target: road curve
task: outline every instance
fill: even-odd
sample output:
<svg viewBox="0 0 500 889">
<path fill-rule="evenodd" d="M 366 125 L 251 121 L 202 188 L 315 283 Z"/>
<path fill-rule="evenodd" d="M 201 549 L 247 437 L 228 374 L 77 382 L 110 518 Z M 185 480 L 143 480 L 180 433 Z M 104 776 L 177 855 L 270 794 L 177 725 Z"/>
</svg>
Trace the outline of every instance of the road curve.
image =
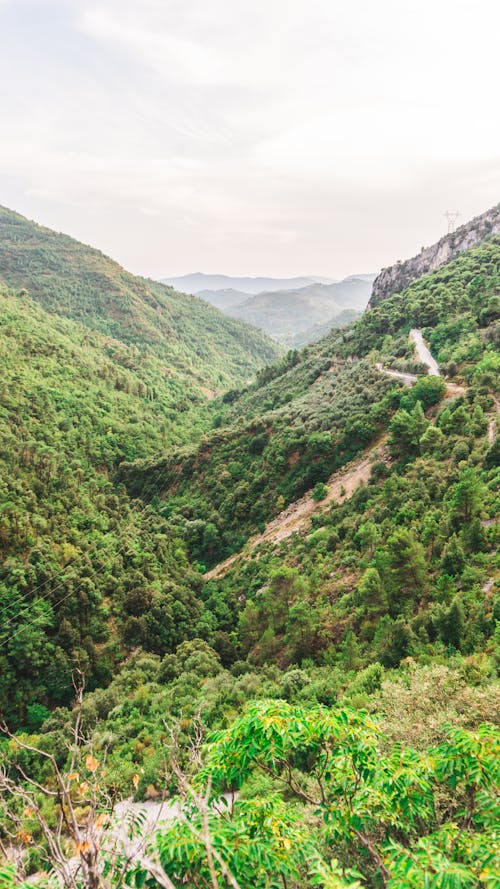
<svg viewBox="0 0 500 889">
<path fill-rule="evenodd" d="M 419 329 L 412 329 L 409 335 L 410 339 L 415 345 L 415 353 L 419 360 L 428 367 L 428 374 L 436 376 L 441 376 L 441 373 L 438 364 L 431 354 L 424 341 L 422 333 Z"/>
<path fill-rule="evenodd" d="M 393 370 L 385 367 L 380 362 L 375 365 L 376 369 L 380 372 L 384 373 L 389 376 L 396 378 L 403 382 L 405 386 L 411 387 L 418 379 L 418 375 Z"/>
</svg>

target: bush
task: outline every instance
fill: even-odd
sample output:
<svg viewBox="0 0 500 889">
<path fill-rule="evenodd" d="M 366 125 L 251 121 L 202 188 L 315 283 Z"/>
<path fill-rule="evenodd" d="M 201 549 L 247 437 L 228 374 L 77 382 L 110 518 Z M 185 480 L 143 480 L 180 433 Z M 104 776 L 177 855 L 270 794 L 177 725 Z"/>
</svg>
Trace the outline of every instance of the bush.
<svg viewBox="0 0 500 889">
<path fill-rule="evenodd" d="M 315 486 L 312 493 L 312 497 L 315 502 L 318 502 L 326 498 L 328 493 L 328 489 L 326 485 L 322 482 L 318 482 Z"/>
</svg>

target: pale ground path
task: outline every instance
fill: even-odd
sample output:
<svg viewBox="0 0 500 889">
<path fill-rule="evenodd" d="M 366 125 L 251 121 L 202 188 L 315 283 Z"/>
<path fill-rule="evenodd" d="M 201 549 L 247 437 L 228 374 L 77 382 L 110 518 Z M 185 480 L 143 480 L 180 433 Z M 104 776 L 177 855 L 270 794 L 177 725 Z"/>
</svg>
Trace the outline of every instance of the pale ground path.
<svg viewBox="0 0 500 889">
<path fill-rule="evenodd" d="M 311 491 L 290 505 L 266 525 L 264 532 L 249 539 L 244 549 L 218 564 L 204 575 L 204 580 L 211 580 L 223 576 L 231 565 L 240 559 L 247 559 L 252 551 L 264 543 L 278 543 L 286 539 L 294 533 L 305 529 L 312 515 L 322 509 L 332 501 L 344 501 L 350 498 L 361 483 L 369 481 L 373 464 L 378 460 L 388 461 L 388 454 L 383 446 L 385 438 L 366 454 L 353 461 L 333 474 L 326 483 L 328 490 L 326 497 L 320 501 L 314 501 Z"/>
<path fill-rule="evenodd" d="M 101 848 L 111 860 L 117 856 L 124 856 L 130 860 L 140 860 L 142 855 L 147 858 L 148 845 L 152 842 L 156 833 L 172 824 L 181 815 L 182 809 L 177 801 L 159 801 L 147 800 L 139 803 L 127 798 L 117 803 L 109 826 L 98 833 Z M 212 806 L 214 811 L 220 814 L 224 811 L 230 811 L 239 795 L 238 792 L 224 793 L 220 800 Z M 68 862 L 73 873 L 77 875 L 80 863 L 79 856 L 74 856 Z M 38 872 L 27 878 L 28 883 L 33 883 L 44 875 Z M 15 850 L 12 846 L 12 860 L 15 861 Z"/>
<path fill-rule="evenodd" d="M 135 802 L 129 799 L 120 801 L 116 806 L 111 827 L 107 834 L 108 842 L 117 842 L 123 851 L 128 855 L 144 846 L 144 839 L 149 840 L 162 826 L 166 827 L 180 817 L 182 809 L 177 801 L 158 801 L 148 800 L 141 802 Z M 214 810 L 218 812 L 226 807 L 230 810 L 239 794 L 235 793 L 227 793 L 223 795 L 225 803 L 213 804 Z M 134 830 L 134 836 L 130 840 L 129 833 L 131 824 L 136 817 L 142 819 L 137 824 L 139 829 Z"/>
<path fill-rule="evenodd" d="M 381 363 L 377 363 L 375 366 L 377 370 L 387 375 L 395 378 L 400 380 L 407 386 L 412 386 L 418 379 L 417 375 L 393 370 L 385 367 Z"/>
<path fill-rule="evenodd" d="M 490 419 L 488 429 L 488 442 L 491 446 L 494 442 L 496 437 L 498 425 L 498 416 L 500 413 L 500 400 L 496 397 L 494 397 L 496 412 L 496 414 Z"/>
</svg>

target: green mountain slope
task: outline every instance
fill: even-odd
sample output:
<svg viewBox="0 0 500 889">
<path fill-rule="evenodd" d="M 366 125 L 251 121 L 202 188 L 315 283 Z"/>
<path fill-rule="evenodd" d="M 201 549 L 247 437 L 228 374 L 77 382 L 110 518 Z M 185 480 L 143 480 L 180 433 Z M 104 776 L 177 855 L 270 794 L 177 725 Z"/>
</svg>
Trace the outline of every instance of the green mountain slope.
<svg viewBox="0 0 500 889">
<path fill-rule="evenodd" d="M 319 323 L 311 326 L 302 332 L 296 334 L 288 340 L 288 344 L 294 348 L 302 348 L 309 344 L 314 343 L 324 338 L 331 330 L 348 326 L 357 319 L 361 315 L 360 311 L 349 309 L 344 309 L 337 315 Z"/>
<path fill-rule="evenodd" d="M 155 362 L 128 360 L 131 349 L 66 318 L 48 314 L 28 297 L 15 295 L 3 288 L 0 292 L 0 530 L 0 674 L 0 707 L 7 715 L 23 713 L 30 702 L 66 700 L 70 687 L 71 671 L 79 662 L 87 672 L 89 683 L 108 681 L 115 663 L 136 638 L 126 626 L 139 606 L 134 597 L 149 605 L 148 647 L 163 651 L 193 632 L 202 607 L 199 596 L 200 578 L 189 571 L 184 546 L 161 517 L 145 504 L 134 502 L 114 481 L 114 471 L 122 459 L 150 455 L 159 449 L 201 434 L 204 424 L 203 408 L 191 409 L 183 385 L 159 374 Z"/>
<path fill-rule="evenodd" d="M 188 452 L 169 455 L 166 460 L 123 468 L 123 477 L 135 495 L 153 490 L 155 473 L 164 472 L 166 511 L 184 520 L 193 555 L 210 565 L 240 546 L 247 535 L 317 483 L 326 481 L 330 474 L 362 451 L 380 434 L 403 395 L 400 382 L 379 373 L 374 364 L 382 362 L 396 369 L 418 371 L 407 335 L 412 326 L 423 327 L 440 362 L 452 373 L 459 371 L 468 382 L 483 354 L 493 352 L 498 339 L 500 240 L 496 238 L 472 249 L 441 270 L 415 283 L 404 293 L 383 301 L 346 332 L 337 331 L 303 352 L 292 352 L 278 365 L 261 371 L 257 383 L 245 391 L 226 395 L 218 421 L 222 428 L 204 439 L 200 447 Z M 437 395 L 422 390 L 420 395 L 426 409 Z"/>
<path fill-rule="evenodd" d="M 445 267 L 374 307 L 337 342 L 337 351 L 352 358 L 352 373 L 359 365 L 352 355 L 368 355 L 370 361 L 412 370 L 414 359 L 408 331 L 422 323 L 434 354 L 454 376 L 440 403 L 435 403 L 434 378 L 424 377 L 411 389 L 402 388 L 395 377 L 390 396 L 394 410 L 388 432 L 389 453 L 380 455 L 369 480 L 343 502 L 342 496 L 315 515 L 303 533 L 280 543 L 278 534 L 228 567 L 225 578 L 214 584 L 214 600 L 229 603 L 239 627 L 240 652 L 255 662 L 299 663 L 304 656 L 356 670 L 376 661 L 393 668 L 405 657 L 425 658 L 496 650 L 495 635 L 500 613 L 498 546 L 499 451 L 497 438 L 500 368 L 498 298 L 500 294 L 500 239 L 496 238 L 472 249 Z M 241 589 L 245 590 L 246 607 L 241 611 Z"/>
<path fill-rule="evenodd" d="M 105 679 L 128 647 L 137 643 L 137 632 L 129 627 L 138 605 L 125 604 L 136 589 L 149 603 L 159 651 L 195 632 L 196 618 L 202 611 L 199 574 L 190 575 L 183 543 L 158 515 L 141 503 L 134 503 L 114 478 L 120 461 L 151 457 L 154 453 L 198 439 L 207 423 L 210 396 L 245 380 L 276 354 L 276 347 L 257 331 L 223 316 L 200 301 L 130 275 L 102 254 L 28 221 L 8 210 L 0 211 L 0 278 L 16 287 L 14 291 L 0 283 L 0 660 L 1 666 L 0 705 L 18 716 L 34 698 L 53 703 L 69 695 L 71 670 L 81 661 L 91 682 Z M 145 633 L 152 645 L 151 627 Z"/>
<path fill-rule="evenodd" d="M 277 347 L 262 334 L 248 326 L 223 316 L 196 298 L 181 294 L 159 283 L 133 276 L 99 251 L 84 245 L 67 236 L 42 227 L 7 209 L 0 207 L 0 279 L 13 288 L 24 289 L 48 311 L 80 321 L 93 329 L 140 350 L 141 355 L 153 356 L 166 365 L 164 373 L 178 377 L 191 390 L 201 396 L 205 387 L 218 390 L 245 380 L 260 366 L 278 356 Z"/>
<path fill-rule="evenodd" d="M 291 353 L 292 368 L 279 373 L 280 367 L 275 367 L 276 378 L 237 396 L 225 415 L 226 425 L 204 437 L 200 446 L 184 451 L 172 452 L 163 460 L 123 466 L 120 474 L 132 494 L 150 497 L 154 492 L 156 475 L 161 471 L 165 484 L 163 495 L 166 513 L 177 517 L 190 541 L 191 553 L 209 565 L 240 547 L 249 534 L 318 482 L 324 482 L 332 472 L 359 454 L 383 429 L 389 419 L 393 403 L 390 393 L 394 388 L 394 382 L 378 373 L 366 360 L 354 363 L 335 357 L 335 343 L 333 339 L 313 352 Z"/>
</svg>

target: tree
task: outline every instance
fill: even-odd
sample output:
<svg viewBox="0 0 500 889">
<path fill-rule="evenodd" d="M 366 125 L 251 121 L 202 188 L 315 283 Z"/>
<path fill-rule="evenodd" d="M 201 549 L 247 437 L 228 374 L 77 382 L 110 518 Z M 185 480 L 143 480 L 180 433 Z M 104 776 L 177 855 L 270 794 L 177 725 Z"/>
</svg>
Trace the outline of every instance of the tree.
<svg viewBox="0 0 500 889">
<path fill-rule="evenodd" d="M 54 754 L 42 750 L 12 734 L 4 722 L 0 728 L 11 740 L 12 758 L 2 763 L 0 773 L 0 788 L 2 795 L 0 806 L 4 818 L 27 846 L 33 841 L 31 825 L 35 825 L 44 839 L 39 851 L 67 889 L 78 889 L 80 884 L 87 889 L 100 889 L 103 885 L 99 862 L 101 832 L 113 810 L 112 801 L 100 790 L 98 772 L 101 765 L 94 755 L 91 746 L 87 746 L 81 733 L 83 693 L 83 681 L 77 688 L 76 704 L 77 708 L 72 734 L 68 769 L 61 769 Z M 34 758 L 43 761 L 46 767 L 44 783 L 32 776 L 31 771 L 24 763 Z M 47 812 L 47 801 L 57 805 L 58 812 L 54 824 Z M 74 856 L 78 861 L 78 868 L 71 864 Z M 86 811 L 83 819 L 81 813 L 82 807 Z M 72 843 L 68 852 L 68 840 Z"/>
<path fill-rule="evenodd" d="M 482 494 L 482 486 L 476 474 L 475 470 L 471 467 L 464 470 L 461 474 L 458 482 L 454 486 L 451 491 L 450 504 L 450 509 L 452 520 L 456 526 L 460 527 L 462 523 L 468 523 L 477 512 Z"/>
<path fill-rule="evenodd" d="M 307 602 L 298 600 L 295 604 L 290 607 L 286 628 L 285 643 L 292 661 L 299 662 L 304 658 L 311 656 L 313 641 L 318 622 L 318 616 L 316 610 L 311 608 Z"/>
<path fill-rule="evenodd" d="M 357 589 L 356 599 L 360 601 L 369 615 L 379 614 L 383 612 L 387 606 L 387 597 L 382 582 L 379 571 L 374 567 L 368 567 L 359 582 Z"/>
<path fill-rule="evenodd" d="M 271 572 L 268 587 L 263 591 L 261 607 L 267 619 L 275 632 L 281 632 L 285 630 L 292 605 L 305 593 L 305 585 L 297 569 L 284 566 Z"/>
<path fill-rule="evenodd" d="M 370 558 L 373 556 L 374 549 L 380 540 L 380 531 L 375 522 L 371 521 L 367 521 L 360 525 L 354 536 L 355 542 L 368 550 L 368 554 Z"/>
<path fill-rule="evenodd" d="M 272 886 L 300 887 L 309 883 L 308 877 L 322 862 L 317 842 L 302 818 L 301 812 L 276 798 L 237 801 L 230 812 L 220 804 L 215 809 L 208 807 L 203 811 L 199 804 L 194 805 L 191 796 L 191 806 L 172 826 L 159 832 L 157 843 L 162 868 L 176 886 L 187 885 L 205 889 L 245 889 L 250 886 L 256 889 L 267 889 Z M 147 876 L 147 869 L 139 865 L 135 870 L 135 877 Z"/>
<path fill-rule="evenodd" d="M 401 528 L 388 538 L 387 543 L 390 571 L 390 605 L 393 613 L 398 613 L 401 606 L 407 603 L 411 604 L 423 591 L 426 584 L 427 574 L 425 554 L 423 547 L 415 538 L 411 531 Z"/>
<path fill-rule="evenodd" d="M 459 730 L 450 731 L 447 742 L 422 754 L 398 744 L 382 753 L 383 738 L 378 727 L 363 711 L 317 707 L 306 708 L 279 701 L 261 701 L 250 704 L 244 714 L 228 729 L 215 735 L 203 775 L 213 782 L 214 789 L 240 788 L 253 773 L 268 775 L 305 806 L 317 811 L 325 841 L 343 849 L 348 860 L 361 848 L 363 854 L 357 856 L 358 866 L 371 885 L 385 884 L 393 889 L 408 889 L 406 874 L 415 869 L 419 876 L 410 886 L 444 886 L 448 872 L 460 874 L 465 883 L 445 883 L 450 886 L 477 885 L 486 863 L 491 867 L 491 888 L 500 875 L 495 862 L 495 815 L 494 806 L 500 749 L 500 732 L 494 726 L 482 725 L 476 733 Z M 447 806 L 434 805 L 446 793 Z"/>
<path fill-rule="evenodd" d="M 207 553 L 208 557 L 212 559 L 220 546 L 220 536 L 217 527 L 212 522 L 208 522 L 205 527 L 203 534 L 202 547 L 203 551 Z"/>
<path fill-rule="evenodd" d="M 317 482 L 313 490 L 312 495 L 312 499 L 317 502 L 325 499 L 328 493 L 328 489 L 326 485 L 322 482 Z"/>
<path fill-rule="evenodd" d="M 378 622 L 376 631 L 374 637 L 373 643 L 377 658 L 385 667 L 398 667 L 403 659 L 411 654 L 412 643 L 415 639 L 403 617 L 398 617 L 394 620 L 386 613 Z"/>
<path fill-rule="evenodd" d="M 174 863 L 169 857 L 170 848 L 159 838 L 156 824 L 148 825 L 145 813 L 123 810 L 118 821 L 113 817 L 118 794 L 106 790 L 104 762 L 94 755 L 93 742 L 82 735 L 83 680 L 76 690 L 76 705 L 67 761 L 61 768 L 57 756 L 12 734 L 5 723 L 0 723 L 0 730 L 10 738 L 9 754 L 3 755 L 0 764 L 0 809 L 3 830 L 7 831 L 10 839 L 27 846 L 36 844 L 38 856 L 48 868 L 48 879 L 37 879 L 21 884 L 14 866 L 0 867 L 0 888 L 38 886 L 42 889 L 59 884 L 69 889 L 121 889 L 133 879 L 136 885 L 151 885 L 165 889 L 181 889 L 170 880 L 169 871 L 178 872 L 178 849 Z M 220 812 L 214 810 L 209 800 L 210 786 L 203 793 L 192 789 L 174 757 L 170 764 L 185 798 L 179 802 L 177 823 L 183 827 L 194 845 L 199 844 L 201 859 L 206 866 L 207 888 L 216 889 L 220 886 L 242 889 L 219 850 L 217 840 L 222 834 Z M 302 859 L 314 845 L 305 835 L 297 842 L 298 856 Z M 286 873 L 287 859 L 279 840 L 275 840 L 277 856 Z M 283 825 L 284 836 L 298 823 L 291 815 Z M 211 830 L 212 824 L 220 828 L 214 841 Z M 32 774 L 42 763 L 42 778 Z M 137 773 L 131 781 L 136 790 L 140 777 Z M 175 750 L 177 739 L 173 732 L 170 740 Z M 193 745 L 193 758 L 197 759 L 198 747 Z M 36 830 L 41 835 L 40 841 L 34 838 Z M 236 837 L 242 832 L 236 827 Z M 264 816 L 263 825 L 269 824 Z M 180 881 L 185 884 L 184 873 Z"/>
<path fill-rule="evenodd" d="M 449 608 L 441 608 L 436 617 L 435 621 L 437 629 L 441 638 L 445 644 L 450 645 L 459 650 L 462 642 L 465 625 L 465 618 L 462 603 L 459 598 L 455 598 Z"/>
<path fill-rule="evenodd" d="M 455 533 L 450 539 L 445 549 L 441 563 L 443 571 L 447 574 L 453 577 L 460 574 L 464 569 L 466 562 L 465 554 L 462 546 Z"/>
<path fill-rule="evenodd" d="M 389 443 L 391 450 L 394 454 L 411 455 L 418 452 L 419 443 L 429 423 L 425 418 L 421 402 L 417 402 L 411 411 L 401 410 L 396 412 L 389 425 L 390 436 Z"/>
<path fill-rule="evenodd" d="M 419 440 L 420 453 L 423 455 L 437 453 L 441 451 L 444 441 L 444 435 L 439 427 L 430 424 Z"/>
<path fill-rule="evenodd" d="M 347 670 L 358 670 L 361 664 L 361 651 L 359 643 L 355 634 L 352 630 L 349 629 L 340 647 L 340 660 Z"/>
</svg>

